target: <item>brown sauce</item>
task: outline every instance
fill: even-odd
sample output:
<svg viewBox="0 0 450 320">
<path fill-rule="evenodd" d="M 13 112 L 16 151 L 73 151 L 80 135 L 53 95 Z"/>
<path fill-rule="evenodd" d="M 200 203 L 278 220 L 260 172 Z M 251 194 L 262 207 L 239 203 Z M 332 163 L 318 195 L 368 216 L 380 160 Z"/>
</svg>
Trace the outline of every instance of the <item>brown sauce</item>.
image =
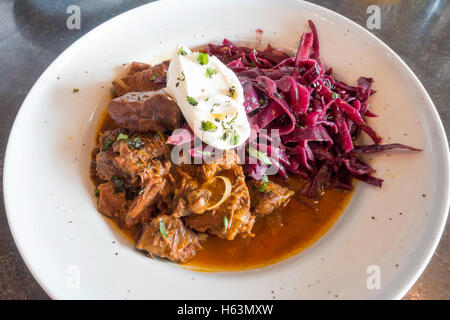
<svg viewBox="0 0 450 320">
<path fill-rule="evenodd" d="M 202 244 L 203 248 L 186 266 L 201 271 L 234 271 L 262 267 L 272 264 L 296 254 L 310 246 L 328 231 L 343 211 L 353 193 L 336 190 L 328 190 L 314 207 L 301 202 L 293 197 L 286 206 L 278 211 L 256 222 L 252 230 L 256 237 L 251 238 L 242 238 L 238 237 L 234 240 L 230 241 L 211 236 Z M 292 177 L 286 183 L 294 190 L 298 190 L 303 183 L 300 178 Z"/>
<path fill-rule="evenodd" d="M 202 242 L 202 249 L 198 251 L 194 259 L 183 266 L 198 271 L 235 271 L 263 267 L 280 261 L 296 254 L 310 246 L 328 231 L 343 211 L 351 198 L 353 192 L 334 190 L 326 190 L 318 204 L 306 199 L 300 199 L 296 196 L 292 198 L 284 208 L 256 222 L 252 230 L 255 236 L 246 238 L 238 237 L 232 241 L 223 239 L 210 235 L 206 241 Z M 298 194 L 305 181 L 297 177 L 291 177 L 286 181 L 272 179 L 277 183 L 288 186 Z M 134 245 L 138 236 L 137 232 L 123 229 L 112 219 L 108 219 L 114 228 Z M 99 123 L 98 132 L 118 128 L 106 111 Z"/>
</svg>

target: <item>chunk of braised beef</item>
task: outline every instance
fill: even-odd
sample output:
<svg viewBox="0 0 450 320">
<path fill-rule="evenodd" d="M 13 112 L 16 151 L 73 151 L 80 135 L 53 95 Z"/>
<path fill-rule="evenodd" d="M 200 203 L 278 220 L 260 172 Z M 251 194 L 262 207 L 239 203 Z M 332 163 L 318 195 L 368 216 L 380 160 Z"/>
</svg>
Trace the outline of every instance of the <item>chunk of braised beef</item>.
<svg viewBox="0 0 450 320">
<path fill-rule="evenodd" d="M 99 132 L 98 139 L 98 145 L 99 151 L 105 151 L 111 148 L 116 141 L 119 134 L 126 134 L 130 133 L 126 130 L 127 129 L 121 128 L 117 129 L 111 130 L 106 130 Z"/>
<path fill-rule="evenodd" d="M 108 150 L 97 153 L 95 162 L 96 162 L 95 166 L 97 175 L 101 180 L 106 181 L 112 180 L 112 178 L 121 174 L 120 170 L 116 167 L 115 163 L 116 153 L 111 150 Z"/>
<path fill-rule="evenodd" d="M 210 179 L 215 176 L 216 173 L 222 170 L 230 169 L 234 167 L 238 164 L 239 160 L 237 153 L 233 150 L 224 150 L 222 154 L 213 159 L 215 161 L 206 161 L 202 166 L 202 172 L 205 179 Z"/>
<path fill-rule="evenodd" d="M 106 131 L 99 135 L 99 146 L 103 145 L 108 141 L 112 141 L 107 149 L 96 154 L 95 167 L 96 173 L 99 178 L 104 181 L 112 180 L 115 177 L 125 180 L 127 187 L 142 183 L 140 176 L 152 159 L 161 158 L 165 158 L 168 154 L 168 150 L 165 144 L 157 134 L 143 134 L 135 135 L 125 131 L 110 130 Z"/>
<path fill-rule="evenodd" d="M 131 227 L 139 223 L 144 223 L 148 221 L 149 217 L 146 210 L 153 207 L 155 204 L 158 196 L 163 189 L 166 183 L 166 177 L 171 165 L 170 161 L 165 161 L 164 164 L 159 161 L 154 161 L 148 165 L 140 175 L 143 182 L 143 186 L 137 197 L 133 201 L 130 206 L 130 208 L 126 214 L 124 222 L 126 227 Z"/>
<path fill-rule="evenodd" d="M 237 156 L 235 150 L 227 150 L 221 157 L 217 157 L 214 161 L 208 161 L 200 165 L 182 165 L 176 166 L 172 172 L 173 183 L 167 188 L 171 188 L 172 196 L 170 199 L 166 198 L 161 200 L 169 204 L 159 206 L 168 208 L 175 216 L 180 217 L 192 214 L 202 214 L 206 211 L 214 197 L 218 198 L 216 194 L 224 191 L 219 179 L 218 183 L 222 189 L 217 192 L 210 190 L 211 185 L 208 185 L 208 181 L 211 181 L 218 172 L 230 169 L 237 165 Z"/>
<path fill-rule="evenodd" d="M 251 211 L 254 215 L 259 216 L 263 216 L 268 215 L 282 207 L 286 205 L 290 198 L 294 195 L 293 191 L 287 188 L 270 181 L 268 182 L 257 181 L 252 179 L 247 182 L 248 188 L 250 193 L 251 205 Z"/>
<path fill-rule="evenodd" d="M 130 65 L 130 67 L 129 76 L 133 75 L 138 72 L 151 68 L 151 65 L 146 63 L 139 62 L 133 61 Z"/>
<path fill-rule="evenodd" d="M 174 100 L 167 95 L 164 89 L 156 91 L 131 92 L 110 101 L 107 108 L 112 119 L 121 126 L 129 129 L 134 132 L 163 131 L 171 131 L 180 127 L 182 118 L 180 109 Z"/>
<path fill-rule="evenodd" d="M 174 167 L 172 173 L 174 184 L 171 185 L 172 193 L 171 197 L 164 198 L 169 201 L 167 206 L 172 214 L 177 217 L 189 215 L 192 213 L 202 213 L 206 210 L 206 205 L 200 209 L 198 206 L 198 200 L 195 196 L 203 191 L 201 187 L 205 181 L 201 173 L 201 166 L 197 165 L 181 165 Z M 192 203 L 194 208 L 190 208 Z"/>
<path fill-rule="evenodd" d="M 165 61 L 152 67 L 148 65 L 142 63 L 134 62 L 131 64 L 130 71 L 129 75 L 119 80 L 113 81 L 113 85 L 115 89 L 118 96 L 121 96 L 127 93 L 132 92 L 149 91 L 158 90 L 166 86 L 164 82 L 154 81 L 159 78 L 166 77 L 168 68 L 169 61 Z"/>
<path fill-rule="evenodd" d="M 249 236 L 254 236 L 251 232 L 253 225 L 255 221 L 255 217 L 250 213 L 250 198 L 248 189 L 245 183 L 245 177 L 241 167 L 236 164 L 227 169 L 218 172 L 217 175 L 221 175 L 228 178 L 231 184 L 231 192 L 228 198 L 221 204 L 217 207 L 209 210 L 205 210 L 202 214 L 191 214 L 185 217 L 184 220 L 187 226 L 197 231 L 216 235 L 217 237 L 233 240 L 238 234 L 244 237 Z M 221 179 L 216 179 L 214 184 L 209 185 L 208 189 L 215 197 L 215 201 L 219 201 L 224 191 L 224 187 Z M 208 205 L 212 205 L 210 202 Z"/>
<path fill-rule="evenodd" d="M 98 210 L 103 214 L 109 217 L 118 217 L 122 215 L 126 212 L 127 208 L 127 202 L 125 192 L 124 190 L 117 192 L 114 182 L 110 181 L 99 185 L 98 188 L 99 193 L 98 206 Z"/>
<path fill-rule="evenodd" d="M 146 251 L 151 257 L 157 256 L 162 258 L 166 258 L 174 262 L 178 262 L 185 263 L 192 259 L 195 255 L 197 250 L 201 248 L 197 234 L 185 227 L 181 220 L 171 215 L 161 214 L 151 220 L 149 223 L 145 224 L 136 245 L 137 249 Z"/>
</svg>

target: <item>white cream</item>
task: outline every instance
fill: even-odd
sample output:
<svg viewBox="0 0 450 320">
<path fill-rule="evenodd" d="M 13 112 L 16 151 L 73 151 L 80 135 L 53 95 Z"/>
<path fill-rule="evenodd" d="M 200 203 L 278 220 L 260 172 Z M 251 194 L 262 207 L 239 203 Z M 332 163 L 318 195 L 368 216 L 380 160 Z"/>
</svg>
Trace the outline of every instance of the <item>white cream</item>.
<svg viewBox="0 0 450 320">
<path fill-rule="evenodd" d="M 244 143 L 250 135 L 250 127 L 243 104 L 244 100 L 243 89 L 236 75 L 230 69 L 214 56 L 208 56 L 208 64 L 202 65 L 198 60 L 199 52 L 191 52 L 186 46 L 179 46 L 172 59 L 167 74 L 167 89 L 170 95 L 174 97 L 189 125 L 197 137 L 207 144 L 222 150 L 234 148 Z M 207 70 L 216 70 L 215 74 L 207 76 Z"/>
</svg>

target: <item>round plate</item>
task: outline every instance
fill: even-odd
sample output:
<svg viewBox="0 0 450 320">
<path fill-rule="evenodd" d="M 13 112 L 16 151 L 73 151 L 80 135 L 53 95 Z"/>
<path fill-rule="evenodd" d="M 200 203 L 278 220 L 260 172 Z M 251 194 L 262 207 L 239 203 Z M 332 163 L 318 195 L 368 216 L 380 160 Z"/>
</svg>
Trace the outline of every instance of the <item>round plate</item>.
<svg viewBox="0 0 450 320">
<path fill-rule="evenodd" d="M 10 226 L 17 245 L 27 265 L 39 283 L 52 298 L 88 298 L 208 299 L 337 298 L 401 298 L 419 276 L 434 252 L 444 227 L 449 206 L 449 170 L 448 143 L 435 107 L 418 79 L 397 55 L 368 31 L 336 13 L 309 3 L 293 0 L 205 1 L 195 0 L 173 1 L 169 0 L 149 4 L 127 12 L 108 21 L 87 34 L 62 53 L 41 76 L 26 98 L 15 121 L 8 144 L 4 170 L 4 197 Z M 192 47 L 225 38 L 236 41 L 269 42 L 276 46 L 295 50 L 302 32 L 309 30 L 306 22 L 309 18 L 315 22 L 319 34 L 321 58 L 328 67 L 333 67 L 335 77 L 352 84 L 362 75 L 374 78 L 376 94 L 370 98 L 372 110 L 380 116 L 368 121 L 385 139 L 385 143 L 398 142 L 422 148 L 423 153 L 390 152 L 373 156 L 371 163 L 385 181 L 384 188 L 380 189 L 359 183 L 349 205 L 334 227 L 316 243 L 304 252 L 274 265 L 257 270 L 225 273 L 205 273 L 197 272 L 158 259 L 152 260 L 134 250 L 133 246 L 116 232 L 97 211 L 93 185 L 89 178 L 90 155 L 99 118 L 104 111 L 112 81 L 124 64 L 133 61 L 152 61 L 172 52 L 178 42 Z M 256 29 L 263 29 L 263 36 L 256 33 Z"/>
</svg>

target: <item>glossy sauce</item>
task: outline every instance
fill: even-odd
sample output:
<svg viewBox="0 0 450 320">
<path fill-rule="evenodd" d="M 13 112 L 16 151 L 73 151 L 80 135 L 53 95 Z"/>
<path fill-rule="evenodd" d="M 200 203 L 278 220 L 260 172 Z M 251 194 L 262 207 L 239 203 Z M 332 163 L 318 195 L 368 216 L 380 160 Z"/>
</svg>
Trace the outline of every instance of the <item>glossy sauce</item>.
<svg viewBox="0 0 450 320">
<path fill-rule="evenodd" d="M 276 212 L 261 219 L 257 220 L 252 230 L 255 236 L 246 238 L 237 237 L 233 240 L 226 240 L 210 235 L 207 240 L 202 242 L 202 249 L 198 251 L 194 259 L 183 265 L 192 270 L 212 272 L 221 271 L 235 271 L 263 267 L 280 261 L 298 253 L 310 246 L 328 231 L 343 211 L 351 198 L 353 192 L 334 190 L 327 190 L 317 204 L 307 199 L 298 197 L 304 181 L 297 177 L 290 177 L 287 181 L 274 178 L 269 178 L 273 181 L 288 187 L 297 194 L 289 200 L 287 205 Z M 111 225 L 134 245 L 139 233 L 120 228 L 114 220 L 110 219 Z M 114 129 L 119 127 L 106 112 L 99 123 L 99 131 Z"/>
<path fill-rule="evenodd" d="M 318 204 L 302 202 L 292 197 L 287 205 L 278 211 L 257 221 L 251 231 L 256 235 L 252 238 L 237 238 L 231 241 L 211 236 L 206 241 L 202 243 L 203 249 L 198 252 L 194 259 L 185 265 L 195 270 L 206 271 L 234 271 L 262 267 L 272 264 L 296 254 L 310 246 L 328 231 L 343 211 L 353 193 L 336 190 L 327 190 Z M 303 184 L 300 178 L 290 177 L 286 184 L 297 194 Z"/>
</svg>

